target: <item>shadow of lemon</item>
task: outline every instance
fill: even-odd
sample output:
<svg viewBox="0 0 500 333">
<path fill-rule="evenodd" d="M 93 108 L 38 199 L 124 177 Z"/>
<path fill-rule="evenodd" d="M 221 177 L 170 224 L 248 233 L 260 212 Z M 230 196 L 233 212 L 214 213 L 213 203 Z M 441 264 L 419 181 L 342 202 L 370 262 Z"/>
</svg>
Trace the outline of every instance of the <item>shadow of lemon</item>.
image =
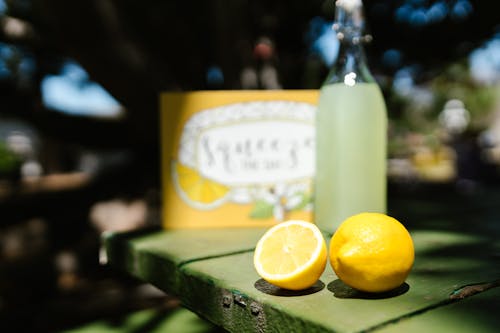
<svg viewBox="0 0 500 333">
<path fill-rule="evenodd" d="M 328 284 L 327 289 L 332 292 L 334 296 L 338 298 L 351 299 L 384 299 L 399 296 L 407 292 L 411 287 L 406 283 L 404 283 L 398 287 L 394 289 L 385 292 L 375 293 L 365 292 L 357 290 L 347 285 L 339 279 L 337 279 Z"/>
<path fill-rule="evenodd" d="M 278 287 L 269 283 L 263 279 L 258 279 L 254 285 L 256 289 L 262 292 L 270 295 L 279 296 L 289 297 L 294 296 L 302 296 L 312 294 L 320 291 L 325 288 L 325 284 L 319 280 L 315 284 L 309 288 L 301 290 L 290 290 Z"/>
</svg>

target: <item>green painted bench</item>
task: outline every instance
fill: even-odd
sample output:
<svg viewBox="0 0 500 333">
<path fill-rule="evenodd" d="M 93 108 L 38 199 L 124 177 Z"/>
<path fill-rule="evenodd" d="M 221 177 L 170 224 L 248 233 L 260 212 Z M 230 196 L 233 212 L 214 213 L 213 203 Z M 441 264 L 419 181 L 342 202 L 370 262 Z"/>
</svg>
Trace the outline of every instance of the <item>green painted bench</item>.
<svg viewBox="0 0 500 333">
<path fill-rule="evenodd" d="M 407 225 L 414 240 L 416 251 L 415 265 L 405 284 L 392 292 L 378 295 L 360 293 L 344 285 L 328 265 L 318 284 L 309 289 L 299 292 L 286 291 L 272 286 L 261 280 L 253 268 L 252 259 L 254 246 L 265 230 L 259 228 L 237 229 L 183 230 L 143 230 L 126 233 L 111 233 L 103 236 L 108 261 L 113 266 L 180 298 L 184 306 L 204 318 L 232 332 L 494 332 L 498 332 L 500 321 L 497 310 L 500 301 L 500 263 L 500 191 L 495 189 L 483 189 L 473 195 L 461 195 L 446 189 L 438 189 L 422 192 L 405 192 L 391 191 L 389 213 Z"/>
</svg>

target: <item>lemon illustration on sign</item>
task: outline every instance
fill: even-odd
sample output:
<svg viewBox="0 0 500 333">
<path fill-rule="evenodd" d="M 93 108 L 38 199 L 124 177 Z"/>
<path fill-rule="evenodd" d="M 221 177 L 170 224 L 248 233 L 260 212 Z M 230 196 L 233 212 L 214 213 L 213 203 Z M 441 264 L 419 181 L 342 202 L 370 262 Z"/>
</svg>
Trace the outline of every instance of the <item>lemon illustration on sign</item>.
<svg viewBox="0 0 500 333">
<path fill-rule="evenodd" d="M 312 223 L 300 220 L 290 220 L 278 224 L 270 228 L 260 239 L 257 244 L 254 255 L 254 266 L 257 272 L 263 279 L 272 284 L 282 288 L 293 290 L 300 290 L 308 288 L 316 283 L 324 270 L 327 262 L 327 252 L 326 243 L 319 229 Z"/>
<path fill-rule="evenodd" d="M 183 198 L 191 204 L 201 208 L 204 207 L 210 207 L 219 203 L 226 197 L 230 189 L 230 188 L 206 178 L 201 175 L 194 169 L 179 163 L 175 163 L 175 167 L 174 180 L 177 187 L 180 191 Z"/>
<path fill-rule="evenodd" d="M 398 287 L 404 283 L 412 267 L 414 260 L 414 248 L 412 239 L 406 228 L 396 219 L 381 213 L 361 213 L 347 218 L 339 227 L 331 239 L 329 252 L 330 262 L 337 276 L 346 284 L 361 291 L 370 292 L 384 292 Z"/>
</svg>

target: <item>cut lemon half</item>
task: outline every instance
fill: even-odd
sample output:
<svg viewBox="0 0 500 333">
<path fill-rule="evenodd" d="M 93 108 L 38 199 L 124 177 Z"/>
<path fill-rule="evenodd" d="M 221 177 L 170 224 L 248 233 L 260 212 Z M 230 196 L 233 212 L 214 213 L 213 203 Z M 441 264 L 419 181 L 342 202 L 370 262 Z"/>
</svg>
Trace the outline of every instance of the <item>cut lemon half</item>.
<svg viewBox="0 0 500 333">
<path fill-rule="evenodd" d="M 325 269 L 327 258 L 326 242 L 317 226 L 309 222 L 298 220 L 289 220 L 276 225 L 270 228 L 261 238 L 257 244 L 254 255 L 254 265 L 257 272 L 263 279 L 272 284 L 282 288 L 293 290 L 300 290 L 308 288 L 315 284 Z"/>
<path fill-rule="evenodd" d="M 208 179 L 202 176 L 194 169 L 179 163 L 174 163 L 174 181 L 183 199 L 197 208 L 210 208 L 216 206 L 222 202 L 231 188 Z"/>
</svg>

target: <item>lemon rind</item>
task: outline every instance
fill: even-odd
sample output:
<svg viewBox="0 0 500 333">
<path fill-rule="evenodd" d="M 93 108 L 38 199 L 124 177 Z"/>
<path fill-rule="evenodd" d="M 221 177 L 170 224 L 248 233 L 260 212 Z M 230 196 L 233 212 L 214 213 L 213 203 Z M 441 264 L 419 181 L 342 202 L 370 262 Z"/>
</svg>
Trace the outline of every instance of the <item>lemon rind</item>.
<svg viewBox="0 0 500 333">
<path fill-rule="evenodd" d="M 324 245 L 323 242 L 324 240 L 320 230 L 318 229 L 316 225 L 310 222 L 299 220 L 290 220 L 275 225 L 268 230 L 260 239 L 257 244 L 254 255 L 254 265 L 259 275 L 266 280 L 272 280 L 277 281 L 288 280 L 289 278 L 297 276 L 307 270 L 311 268 L 321 255 L 321 252 Z M 257 259 L 260 257 L 262 244 L 272 235 L 275 230 L 287 227 L 294 224 L 304 226 L 313 231 L 314 235 L 320 240 L 317 245 L 309 261 L 302 265 L 297 269 L 287 274 L 270 274 L 265 271 L 260 263 Z"/>
</svg>

